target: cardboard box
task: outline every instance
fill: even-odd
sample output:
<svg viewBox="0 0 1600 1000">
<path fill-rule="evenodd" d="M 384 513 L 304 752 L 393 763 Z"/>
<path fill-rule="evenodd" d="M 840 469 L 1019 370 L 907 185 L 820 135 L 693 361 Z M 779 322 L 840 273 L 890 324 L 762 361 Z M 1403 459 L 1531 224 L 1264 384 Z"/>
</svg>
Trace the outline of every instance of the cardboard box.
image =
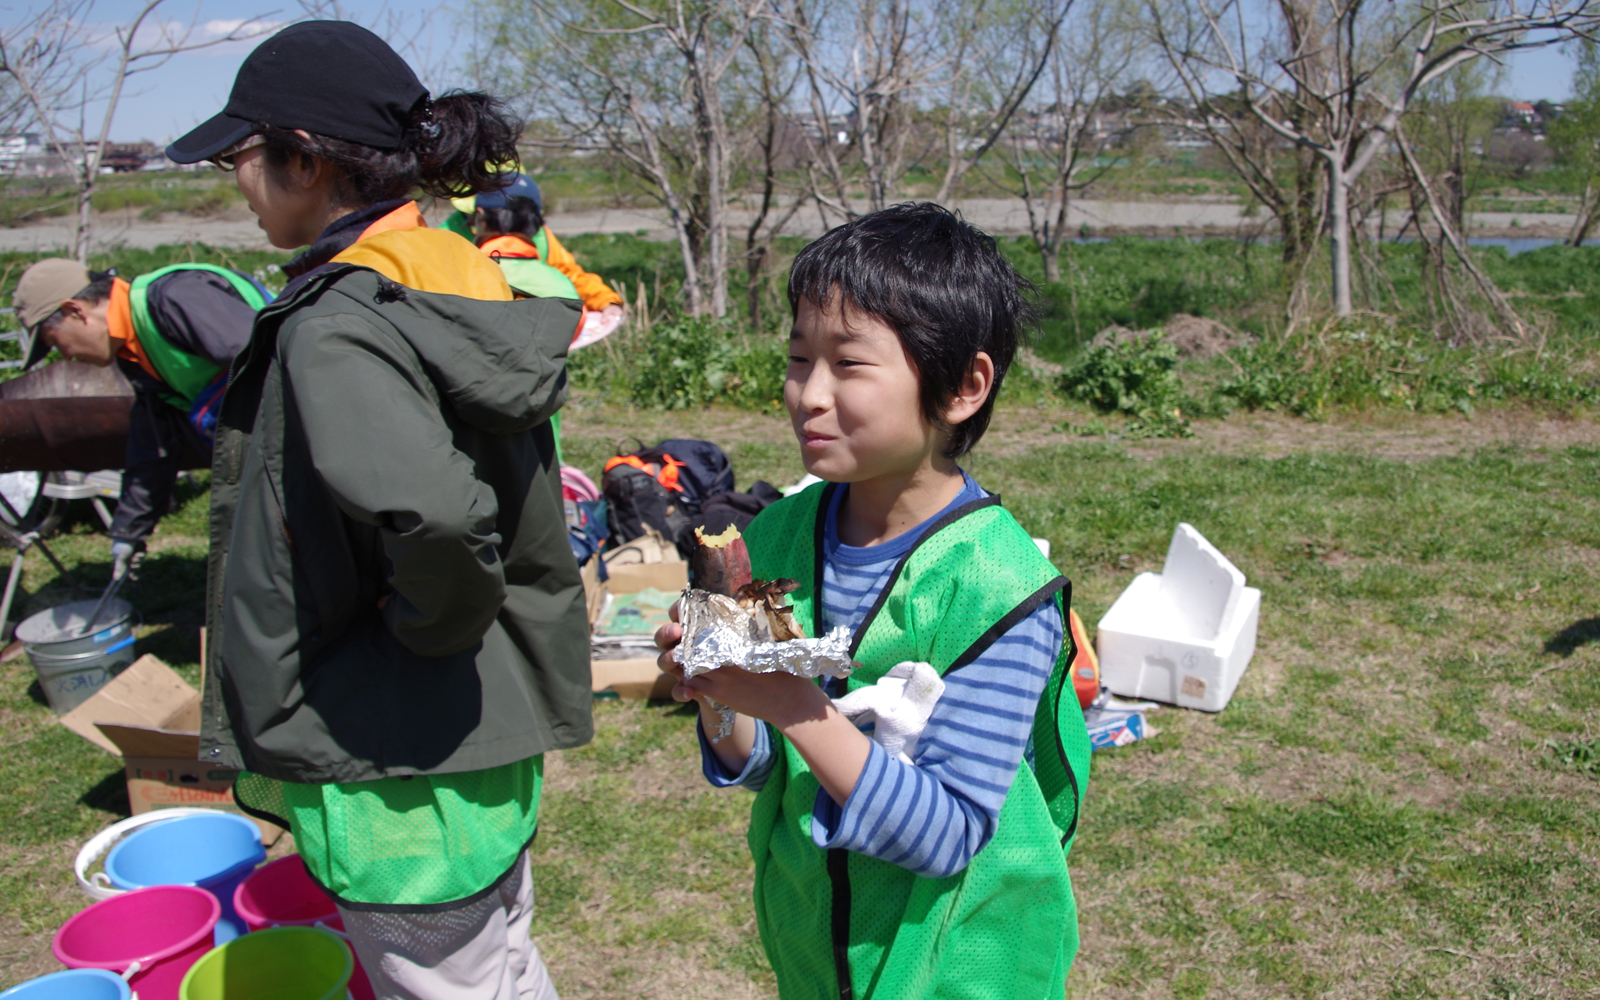
<svg viewBox="0 0 1600 1000">
<path fill-rule="evenodd" d="M 198 759 L 201 695 L 155 656 L 142 656 L 92 696 L 60 719 L 62 724 L 94 744 L 124 760 L 131 809 L 135 816 L 157 809 L 179 806 L 206 807 L 238 812 L 231 793 L 237 770 L 209 765 Z M 258 820 L 266 846 L 275 843 L 284 831 L 272 824 Z"/>
<path fill-rule="evenodd" d="M 673 683 L 672 678 L 661 672 L 653 655 L 620 659 L 591 659 L 592 690 L 597 694 L 611 692 L 622 698 L 632 700 L 669 698 Z M 687 563 L 680 561 L 622 564 L 608 564 L 610 579 L 603 585 L 607 594 L 625 594 L 648 588 L 670 591 L 680 590 L 687 586 Z M 598 614 L 596 610 L 591 619 L 591 625 Z"/>
</svg>

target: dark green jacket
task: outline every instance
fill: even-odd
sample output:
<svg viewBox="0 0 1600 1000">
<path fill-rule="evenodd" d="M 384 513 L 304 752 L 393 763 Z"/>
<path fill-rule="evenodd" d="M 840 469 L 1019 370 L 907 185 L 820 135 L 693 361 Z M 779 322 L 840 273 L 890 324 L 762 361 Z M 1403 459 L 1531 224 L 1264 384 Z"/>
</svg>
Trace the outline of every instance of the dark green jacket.
<svg viewBox="0 0 1600 1000">
<path fill-rule="evenodd" d="M 546 300 L 489 301 L 408 289 L 363 266 L 334 263 L 314 271 L 259 314 L 250 344 L 239 357 L 220 416 L 215 447 L 207 616 L 209 642 L 200 759 L 295 782 L 351 782 L 396 775 L 479 770 L 586 743 L 592 734 L 587 625 L 582 584 L 567 540 L 550 418 L 566 398 L 565 353 L 579 315 L 574 303 Z"/>
</svg>

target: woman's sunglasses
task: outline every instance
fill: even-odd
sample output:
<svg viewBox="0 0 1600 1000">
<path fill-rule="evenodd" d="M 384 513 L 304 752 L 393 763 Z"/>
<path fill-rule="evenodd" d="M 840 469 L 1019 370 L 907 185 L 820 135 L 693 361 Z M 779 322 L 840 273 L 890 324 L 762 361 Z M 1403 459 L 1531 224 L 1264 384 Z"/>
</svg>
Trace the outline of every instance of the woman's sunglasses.
<svg viewBox="0 0 1600 1000">
<path fill-rule="evenodd" d="M 252 135 L 210 159 L 213 164 L 223 171 L 233 171 L 237 169 L 237 157 L 248 150 L 264 145 L 266 141 L 265 137 L 258 135 Z"/>
</svg>

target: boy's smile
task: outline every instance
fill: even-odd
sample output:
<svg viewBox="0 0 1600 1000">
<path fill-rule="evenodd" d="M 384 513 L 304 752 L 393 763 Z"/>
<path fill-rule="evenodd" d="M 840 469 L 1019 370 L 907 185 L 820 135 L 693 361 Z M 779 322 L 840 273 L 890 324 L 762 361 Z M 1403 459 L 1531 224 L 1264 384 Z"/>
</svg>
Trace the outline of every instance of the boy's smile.
<svg viewBox="0 0 1600 1000">
<path fill-rule="evenodd" d="M 945 434 L 923 417 L 919 378 L 896 332 L 881 319 L 841 303 L 843 296 L 836 294 L 825 310 L 808 300 L 801 301 L 791 335 L 784 397 L 807 471 L 831 482 L 861 482 L 880 478 L 912 476 L 936 457 Z"/>
</svg>

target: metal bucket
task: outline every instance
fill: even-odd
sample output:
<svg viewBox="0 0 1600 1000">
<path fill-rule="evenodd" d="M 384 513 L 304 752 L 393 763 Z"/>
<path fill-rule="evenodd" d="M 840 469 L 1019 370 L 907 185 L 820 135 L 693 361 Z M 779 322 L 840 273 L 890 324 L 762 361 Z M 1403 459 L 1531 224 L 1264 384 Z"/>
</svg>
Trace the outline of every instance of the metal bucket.
<svg viewBox="0 0 1600 1000">
<path fill-rule="evenodd" d="M 130 602 L 114 598 L 107 602 L 90 634 L 85 631 L 98 600 L 76 601 L 33 615 L 18 625 L 15 634 L 32 662 L 48 703 L 55 712 L 63 715 L 94 694 L 134 659 L 136 614 Z"/>
</svg>

